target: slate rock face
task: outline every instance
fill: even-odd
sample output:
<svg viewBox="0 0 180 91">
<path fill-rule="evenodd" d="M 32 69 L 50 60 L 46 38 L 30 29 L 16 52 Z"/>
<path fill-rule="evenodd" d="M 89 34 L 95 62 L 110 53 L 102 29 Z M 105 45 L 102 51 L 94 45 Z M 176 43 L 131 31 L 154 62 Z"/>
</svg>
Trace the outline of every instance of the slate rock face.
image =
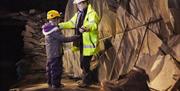
<svg viewBox="0 0 180 91">
<path fill-rule="evenodd" d="M 45 21 L 46 14 L 45 12 L 41 12 L 37 10 L 33 9 L 31 10 L 28 11 L 30 12 L 21 12 L 21 15 L 15 17 L 24 17 L 27 21 L 25 26 L 25 30 L 22 33 L 24 44 L 23 49 L 24 53 L 24 57 L 16 63 L 17 67 L 17 71 L 20 77 L 21 78 L 31 77 L 34 75 L 35 77 L 36 73 L 40 73 L 39 76 L 37 74 L 37 78 L 38 77 L 43 78 L 45 74 L 46 60 L 45 46 L 44 39 L 44 35 L 42 34 L 41 27 L 42 25 Z M 36 77 L 32 78 L 34 79 L 36 78 Z M 32 76 L 30 76 L 31 74 Z"/>
<path fill-rule="evenodd" d="M 180 74 L 179 67 L 179 51 L 180 45 L 179 47 L 180 42 L 178 37 L 179 35 L 179 30 L 178 25 L 179 27 L 178 18 L 179 12 L 178 10 L 180 5 L 178 0 L 142 0 L 144 1 L 136 0 L 104 0 L 106 1 L 98 0 L 90 0 L 90 2 L 98 13 L 100 15 L 101 19 L 99 26 L 100 45 L 99 45 L 101 49 L 100 56 L 98 60 L 100 62 L 99 75 L 99 80 L 101 81 L 105 79 L 111 80 L 116 79 L 121 75 L 126 73 L 130 71 L 135 64 L 141 68 L 145 69 L 150 78 L 152 84 L 149 85 L 156 89 L 161 90 L 173 87 L 173 85 L 177 80 Z M 65 21 L 70 19 L 76 11 L 72 3 L 73 0 L 69 0 L 68 4 L 66 8 L 66 12 Z M 171 69 L 172 67 L 172 72 L 166 72 L 165 70 Z M 159 82 L 162 82 L 161 86 L 154 83 Z M 163 82 L 162 78 L 166 79 L 167 82 Z M 72 12 L 68 11 L 73 7 Z M 173 79 L 175 74 L 177 79 Z M 69 31 L 67 33 L 65 30 L 65 34 L 69 34 Z M 166 65 L 167 64 L 168 61 L 170 65 Z M 70 32 L 72 34 L 74 32 Z M 76 72 L 73 73 L 76 74 Z"/>
<path fill-rule="evenodd" d="M 180 36 L 180 31 L 179 14 L 180 4 L 178 0 L 114 0 L 89 0 L 101 18 L 99 25 L 99 34 L 100 40 L 99 42 L 100 52 L 95 62 L 93 60 L 91 69 L 95 69 L 98 67 L 99 70 L 98 75 L 100 81 L 107 80 L 113 80 L 117 79 L 121 75 L 128 73 L 133 67 L 135 65 L 144 69 L 150 78 L 150 82 L 149 86 L 156 89 L 160 90 L 171 89 L 178 80 L 180 76 L 179 65 L 180 67 Z M 34 10 L 32 10 L 28 12 L 21 13 L 21 15 L 25 16 L 27 20 L 26 29 L 21 33 L 24 37 L 24 51 L 25 55 L 23 59 L 16 64 L 19 65 L 20 72 L 24 75 L 38 73 L 43 73 L 42 77 L 45 71 L 46 59 L 44 39 L 40 27 L 45 21 L 46 12 L 41 12 Z M 64 44 L 64 72 L 71 75 L 75 77 L 81 77 L 82 72 L 80 68 L 79 56 L 79 52 L 74 53 L 69 49 L 72 47 L 72 43 Z M 73 0 L 69 0 L 66 8 L 65 15 L 65 21 L 69 20 L 74 14 L 77 11 L 76 6 L 73 5 Z M 63 30 L 63 34 L 66 36 L 70 36 L 74 34 L 74 30 Z"/>
</svg>

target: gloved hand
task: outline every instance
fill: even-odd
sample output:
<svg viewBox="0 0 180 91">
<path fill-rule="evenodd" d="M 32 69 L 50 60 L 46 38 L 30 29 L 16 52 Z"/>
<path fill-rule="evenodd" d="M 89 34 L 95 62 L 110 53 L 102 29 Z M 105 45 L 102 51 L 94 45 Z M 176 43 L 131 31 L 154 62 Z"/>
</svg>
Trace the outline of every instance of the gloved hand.
<svg viewBox="0 0 180 91">
<path fill-rule="evenodd" d="M 58 27 L 54 25 L 51 23 L 45 23 L 42 27 L 42 31 L 44 35 L 47 35 L 53 32 L 58 30 Z"/>
<path fill-rule="evenodd" d="M 75 46 L 74 45 L 71 49 L 72 52 L 75 52 L 79 50 L 79 48 Z"/>
</svg>

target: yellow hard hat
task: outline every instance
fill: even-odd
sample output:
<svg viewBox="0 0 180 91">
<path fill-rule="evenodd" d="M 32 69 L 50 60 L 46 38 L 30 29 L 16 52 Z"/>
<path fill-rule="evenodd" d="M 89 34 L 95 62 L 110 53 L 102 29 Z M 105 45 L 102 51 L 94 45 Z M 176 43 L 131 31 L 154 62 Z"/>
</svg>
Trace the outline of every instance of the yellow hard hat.
<svg viewBox="0 0 180 91">
<path fill-rule="evenodd" d="M 58 11 L 54 10 L 50 10 L 49 12 L 48 10 L 47 17 L 48 21 L 50 19 L 52 19 L 56 17 L 60 17 L 61 15 Z"/>
</svg>

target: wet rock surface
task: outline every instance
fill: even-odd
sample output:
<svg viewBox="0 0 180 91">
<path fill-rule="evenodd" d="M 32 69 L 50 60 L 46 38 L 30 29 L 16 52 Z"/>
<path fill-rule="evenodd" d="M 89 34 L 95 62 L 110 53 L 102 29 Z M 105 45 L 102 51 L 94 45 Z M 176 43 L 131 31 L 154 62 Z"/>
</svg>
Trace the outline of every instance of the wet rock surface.
<svg viewBox="0 0 180 91">
<path fill-rule="evenodd" d="M 96 61 L 92 62 L 93 67 L 92 65 L 91 69 L 94 69 L 98 67 L 99 72 L 98 75 L 99 81 L 108 80 L 115 80 L 119 78 L 119 76 L 128 73 L 133 67 L 135 65 L 144 69 L 150 78 L 150 82 L 149 87 L 159 90 L 169 90 L 173 88 L 173 87 L 177 87 L 179 83 L 178 80 L 180 77 L 180 36 L 180 29 L 179 16 L 180 2 L 177 0 L 142 0 L 144 1 L 136 0 L 90 0 L 90 2 L 98 13 L 100 15 L 101 19 L 99 26 L 99 35 L 100 39 L 99 44 L 100 48 L 100 52 Z M 46 58 L 43 36 L 40 27 L 45 21 L 45 12 L 40 12 L 36 10 L 29 10 L 31 11 L 22 12 L 15 18 L 22 19 L 27 19 L 27 23 L 25 29 L 22 33 L 24 42 L 24 51 L 25 55 L 17 64 L 19 68 L 19 72 L 21 76 L 26 76 L 39 73 L 36 79 L 44 79 Z M 81 71 L 79 65 L 80 65 L 79 58 L 79 53 L 74 53 L 69 49 L 72 47 L 72 43 L 64 44 L 64 72 L 69 74 L 74 77 L 81 77 Z M 69 0 L 66 9 L 64 17 L 66 21 L 70 19 L 74 14 L 77 10 L 73 4 L 73 0 Z M 69 36 L 74 34 L 74 30 L 63 30 L 64 35 Z M 20 18 L 18 17 L 24 15 Z"/>
</svg>

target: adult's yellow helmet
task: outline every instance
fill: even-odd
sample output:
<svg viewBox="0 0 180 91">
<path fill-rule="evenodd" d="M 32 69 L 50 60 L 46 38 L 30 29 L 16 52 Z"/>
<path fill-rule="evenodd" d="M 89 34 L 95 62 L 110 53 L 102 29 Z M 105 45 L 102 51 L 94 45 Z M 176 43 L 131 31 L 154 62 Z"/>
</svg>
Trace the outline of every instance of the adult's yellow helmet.
<svg viewBox="0 0 180 91">
<path fill-rule="evenodd" d="M 77 4 L 81 2 L 86 1 L 88 0 L 74 0 L 74 2 L 72 3 Z"/>
<path fill-rule="evenodd" d="M 49 12 L 48 10 L 47 17 L 48 21 L 50 19 L 52 19 L 56 17 L 60 17 L 61 15 L 58 11 L 54 10 L 50 10 Z"/>
</svg>

